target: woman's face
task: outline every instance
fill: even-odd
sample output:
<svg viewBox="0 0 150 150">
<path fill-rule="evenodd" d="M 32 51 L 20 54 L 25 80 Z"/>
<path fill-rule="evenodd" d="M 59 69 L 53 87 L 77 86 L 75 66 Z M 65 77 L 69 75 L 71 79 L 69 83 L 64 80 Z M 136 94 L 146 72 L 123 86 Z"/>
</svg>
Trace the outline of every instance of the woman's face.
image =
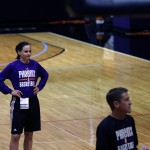
<svg viewBox="0 0 150 150">
<path fill-rule="evenodd" d="M 31 46 L 29 45 L 27 45 L 23 47 L 21 51 L 18 51 L 19 56 L 20 54 L 20 59 L 24 62 L 28 62 L 31 56 Z"/>
</svg>

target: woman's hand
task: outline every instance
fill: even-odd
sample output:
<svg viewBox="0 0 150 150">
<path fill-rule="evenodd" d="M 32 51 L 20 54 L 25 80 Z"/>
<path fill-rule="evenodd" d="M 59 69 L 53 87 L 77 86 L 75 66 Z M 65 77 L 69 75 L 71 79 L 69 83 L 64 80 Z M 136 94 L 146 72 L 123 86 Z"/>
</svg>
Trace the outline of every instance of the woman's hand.
<svg viewBox="0 0 150 150">
<path fill-rule="evenodd" d="M 39 92 L 39 88 L 36 86 L 34 86 L 34 94 L 37 94 Z"/>
<path fill-rule="evenodd" d="M 11 95 L 19 97 L 22 97 L 20 96 L 24 94 L 20 91 L 18 90 L 13 90 L 11 93 Z"/>
</svg>

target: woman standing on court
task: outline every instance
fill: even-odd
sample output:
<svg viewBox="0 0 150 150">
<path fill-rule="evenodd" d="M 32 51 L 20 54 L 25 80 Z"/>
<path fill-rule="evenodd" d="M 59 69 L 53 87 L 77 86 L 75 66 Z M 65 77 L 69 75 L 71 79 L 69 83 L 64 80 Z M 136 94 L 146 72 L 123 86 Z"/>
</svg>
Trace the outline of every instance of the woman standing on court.
<svg viewBox="0 0 150 150">
<path fill-rule="evenodd" d="M 10 104 L 11 108 L 10 107 L 11 129 L 11 133 L 10 150 L 18 150 L 19 148 L 19 141 L 22 133 L 24 132 L 24 150 L 30 150 L 32 149 L 33 137 L 33 132 L 41 130 L 40 110 L 39 101 L 37 95 L 37 93 L 43 89 L 48 79 L 48 73 L 39 63 L 35 61 L 30 59 L 31 53 L 31 45 L 27 42 L 21 42 L 16 46 L 16 50 L 17 56 L 16 60 L 8 64 L 6 68 L 0 73 L 0 91 L 4 94 L 10 94 L 12 95 L 12 99 Z M 13 90 L 4 83 L 6 79 L 10 80 L 13 86 Z M 39 82 L 37 83 L 38 78 L 41 78 Z"/>
</svg>

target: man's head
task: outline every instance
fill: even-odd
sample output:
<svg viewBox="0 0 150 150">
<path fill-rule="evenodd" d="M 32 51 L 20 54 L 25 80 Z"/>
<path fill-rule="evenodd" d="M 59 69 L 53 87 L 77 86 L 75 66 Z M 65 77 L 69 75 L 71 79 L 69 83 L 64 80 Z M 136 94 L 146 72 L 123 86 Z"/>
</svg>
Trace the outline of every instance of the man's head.
<svg viewBox="0 0 150 150">
<path fill-rule="evenodd" d="M 116 87 L 118 88 L 114 88 L 109 91 L 106 96 L 107 103 L 108 103 L 112 111 L 113 111 L 118 108 L 119 109 L 125 112 L 125 113 L 129 113 L 131 110 L 130 105 L 131 107 L 131 103 L 128 95 L 128 89 L 121 87 Z"/>
</svg>

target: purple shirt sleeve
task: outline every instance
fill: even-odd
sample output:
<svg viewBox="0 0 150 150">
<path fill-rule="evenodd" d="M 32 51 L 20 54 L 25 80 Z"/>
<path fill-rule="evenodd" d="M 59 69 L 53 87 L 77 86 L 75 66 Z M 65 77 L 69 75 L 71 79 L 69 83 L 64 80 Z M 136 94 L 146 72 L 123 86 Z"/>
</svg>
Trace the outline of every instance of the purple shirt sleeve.
<svg viewBox="0 0 150 150">
<path fill-rule="evenodd" d="M 38 65 L 38 74 L 41 79 L 39 82 L 39 84 L 37 85 L 40 91 L 41 90 L 44 88 L 44 87 L 48 79 L 48 75 L 49 76 L 46 70 L 39 64 Z"/>
<path fill-rule="evenodd" d="M 0 91 L 4 94 L 8 94 L 12 92 L 12 89 L 7 86 L 6 85 L 4 82 L 6 79 L 9 79 L 9 75 L 11 74 L 13 67 L 11 64 L 8 64 L 6 68 L 1 72 L 0 73 Z"/>
</svg>

